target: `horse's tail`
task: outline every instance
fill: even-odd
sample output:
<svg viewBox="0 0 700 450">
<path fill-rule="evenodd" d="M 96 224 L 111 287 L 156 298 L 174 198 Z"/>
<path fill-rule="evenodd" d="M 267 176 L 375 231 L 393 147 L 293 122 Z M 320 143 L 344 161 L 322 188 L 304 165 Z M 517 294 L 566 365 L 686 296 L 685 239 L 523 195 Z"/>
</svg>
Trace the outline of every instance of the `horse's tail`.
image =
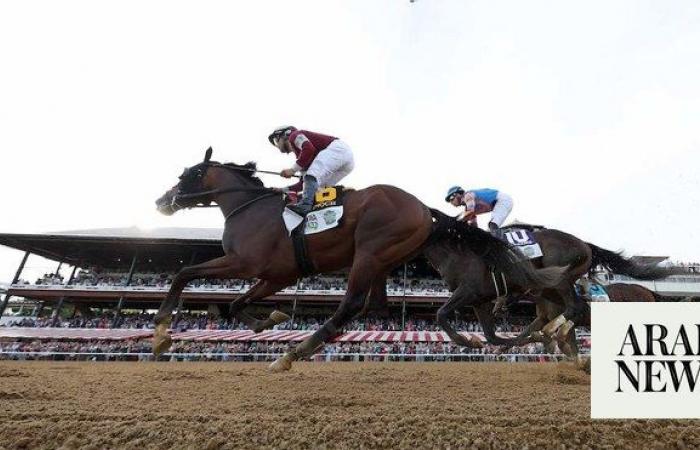
<svg viewBox="0 0 700 450">
<path fill-rule="evenodd" d="M 501 272 L 514 283 L 520 286 L 532 288 L 547 288 L 560 285 L 569 267 L 553 267 L 541 269 L 535 269 L 527 259 L 504 242 L 477 227 L 471 226 L 439 211 L 431 208 L 431 214 L 433 218 L 433 230 L 425 245 L 435 245 L 439 244 L 448 246 L 450 250 L 470 250 L 478 256 L 491 268 Z"/>
<path fill-rule="evenodd" d="M 645 264 L 636 262 L 629 258 L 624 257 L 621 252 L 615 252 L 601 248 L 587 242 L 592 252 L 592 262 L 589 274 L 598 266 L 602 266 L 605 269 L 614 274 L 625 275 L 638 280 L 656 280 L 665 278 L 672 275 L 680 274 L 682 272 L 677 268 L 660 267 L 656 264 Z"/>
</svg>

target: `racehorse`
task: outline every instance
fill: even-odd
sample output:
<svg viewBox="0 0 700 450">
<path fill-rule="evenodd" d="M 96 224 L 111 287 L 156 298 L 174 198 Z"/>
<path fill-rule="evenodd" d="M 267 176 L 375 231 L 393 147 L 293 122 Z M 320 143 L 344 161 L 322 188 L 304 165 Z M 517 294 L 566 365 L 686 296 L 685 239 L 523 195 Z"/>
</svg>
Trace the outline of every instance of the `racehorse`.
<svg viewBox="0 0 700 450">
<path fill-rule="evenodd" d="M 613 283 L 605 286 L 605 290 L 611 302 L 658 302 L 669 301 L 667 297 L 638 284 L 626 283 Z M 681 301 L 687 301 L 689 302 L 696 301 L 699 297 L 688 296 Z"/>
<path fill-rule="evenodd" d="M 538 331 L 532 332 L 529 336 L 525 336 L 526 332 L 521 333 L 518 337 L 511 339 L 502 338 L 495 333 L 495 323 L 492 311 L 487 305 L 479 305 L 474 308 L 478 319 L 481 324 L 486 340 L 490 343 L 503 346 L 504 349 L 509 347 L 531 342 L 542 342 L 549 353 L 555 353 L 557 342 L 562 352 L 571 357 L 576 357 L 578 353 L 578 345 L 576 340 L 575 333 L 570 333 L 566 340 L 558 342 Z M 604 287 L 610 302 L 651 302 L 668 301 L 666 297 L 640 285 L 629 283 L 613 283 Z M 562 305 L 547 300 L 543 298 L 535 298 L 537 316 L 548 320 L 552 320 L 562 313 L 564 309 Z M 576 362 L 582 364 L 582 368 L 590 373 L 590 365 L 588 360 Z M 689 296 L 681 300 L 687 302 L 698 301 L 698 297 Z M 585 321 L 590 324 L 590 316 Z M 673 273 L 677 273 L 674 268 Z"/>
<path fill-rule="evenodd" d="M 211 161 L 211 147 L 205 154 L 204 161 L 185 170 L 176 185 L 156 201 L 158 211 L 170 215 L 181 209 L 216 203 L 223 214 L 225 223 L 222 239 L 224 256 L 193 266 L 185 267 L 176 274 L 155 318 L 154 353 L 158 355 L 170 347 L 171 341 L 167 331 L 172 319 L 172 312 L 185 285 L 191 280 L 200 278 L 241 279 L 255 278 L 259 280 L 247 293 L 231 302 L 231 313 L 257 332 L 288 318 L 284 314 L 274 311 L 266 321 L 260 321 L 242 312 L 245 306 L 295 283 L 302 274 L 295 261 L 293 245 L 281 218 L 285 203 L 280 193 L 264 186 L 261 180 L 253 175 L 257 169 L 254 163 L 241 165 Z M 444 227 L 435 235 L 432 211 L 412 195 L 396 187 L 385 185 L 376 185 L 364 189 L 345 192 L 343 222 L 340 227 L 308 236 L 307 248 L 317 274 L 350 268 L 346 293 L 334 315 L 318 330 L 293 349 L 270 365 L 272 371 L 290 370 L 293 361 L 312 355 L 318 348 L 336 336 L 345 323 L 362 311 L 367 297 L 376 302 L 386 297 L 386 276 L 389 271 L 418 254 L 423 246 L 431 240 L 448 239 Z M 537 271 L 504 243 L 478 229 L 461 237 L 463 246 L 469 247 L 472 238 L 489 253 L 489 258 L 504 272 L 526 285 L 539 289 L 560 283 L 561 270 Z"/>
<path fill-rule="evenodd" d="M 613 273 L 621 274 L 644 280 L 660 279 L 678 273 L 677 269 L 641 264 L 613 252 L 583 241 L 568 233 L 551 229 L 538 229 L 533 231 L 533 236 L 542 249 L 543 256 L 533 264 L 537 267 L 568 267 L 560 285 L 540 290 L 529 290 L 529 294 L 537 299 L 537 317 L 517 338 L 508 339 L 497 336 L 490 303 L 496 296 L 495 283 L 497 276 L 482 266 L 475 267 L 479 259 L 476 254 L 457 250 L 443 241 L 426 246 L 422 252 L 431 264 L 438 270 L 452 292 L 450 299 L 438 310 L 437 320 L 451 338 L 459 343 L 461 336 L 454 330 L 449 321 L 455 312 L 471 306 L 482 325 L 485 337 L 489 343 L 505 346 L 516 346 L 531 342 L 557 340 L 562 350 L 570 356 L 576 356 L 574 325 L 590 325 L 590 309 L 586 301 L 575 293 L 574 282 L 600 265 Z M 490 277 L 494 280 L 489 290 L 476 291 L 474 287 L 478 285 L 476 280 Z M 510 293 L 523 293 L 522 287 L 510 281 L 508 285 Z M 465 224 L 460 226 L 465 230 L 470 226 Z"/>
<path fill-rule="evenodd" d="M 653 291 L 637 284 L 615 283 L 605 286 L 605 290 L 611 302 L 655 302 L 661 298 L 661 296 Z"/>
</svg>

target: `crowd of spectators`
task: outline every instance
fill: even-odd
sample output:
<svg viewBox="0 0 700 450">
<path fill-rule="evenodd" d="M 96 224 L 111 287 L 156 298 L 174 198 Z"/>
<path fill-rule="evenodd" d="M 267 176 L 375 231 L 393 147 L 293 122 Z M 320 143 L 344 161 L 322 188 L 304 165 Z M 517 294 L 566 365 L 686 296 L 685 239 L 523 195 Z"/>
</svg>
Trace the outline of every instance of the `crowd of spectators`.
<svg viewBox="0 0 700 450">
<path fill-rule="evenodd" d="M 77 316 L 70 318 L 63 318 L 56 321 L 50 317 L 23 317 L 3 325 L 11 327 L 32 327 L 91 328 L 149 329 L 154 327 L 154 313 L 123 313 L 116 317 L 110 312 L 89 317 Z M 401 320 L 394 318 L 366 318 L 353 320 L 342 329 L 346 331 L 443 331 L 434 319 L 408 316 L 402 326 Z M 204 313 L 186 313 L 181 315 L 176 324 L 177 330 L 247 330 L 245 324 L 235 319 L 228 319 Z M 276 326 L 277 330 L 289 330 L 312 331 L 320 328 L 329 317 L 305 316 L 295 316 L 293 321 L 285 322 Z M 529 319 L 525 317 L 514 317 L 497 325 L 497 332 L 520 332 Z M 454 320 L 451 325 L 459 331 L 474 332 L 483 331 L 479 323 L 474 320 Z"/>
<path fill-rule="evenodd" d="M 678 262 L 673 264 L 674 266 L 679 267 L 692 274 L 700 274 L 700 263 L 698 262 L 690 263 L 682 262 Z"/>
<path fill-rule="evenodd" d="M 129 273 L 121 271 L 110 271 L 99 269 L 79 269 L 69 284 L 77 286 L 100 286 L 109 287 L 126 285 Z M 343 276 L 332 276 L 320 275 L 306 278 L 300 282 L 299 289 L 303 291 L 344 291 L 347 283 L 347 278 Z M 429 278 L 410 270 L 405 289 L 409 292 L 442 293 L 448 292 L 446 284 L 439 278 Z M 170 286 L 174 274 L 157 271 L 144 272 L 140 271 L 134 274 L 129 284 L 133 287 L 166 288 Z M 253 284 L 254 280 L 192 280 L 187 287 L 199 289 L 227 289 L 245 291 Z M 66 283 L 62 275 L 54 273 L 47 273 L 36 280 L 35 285 L 62 285 Z M 681 268 L 691 274 L 700 274 L 700 262 L 676 262 L 666 261 L 667 265 Z M 404 289 L 404 281 L 402 276 L 391 276 L 387 281 L 387 290 L 393 293 L 401 293 Z M 30 285 L 29 281 L 21 280 L 17 284 Z M 288 290 L 295 290 L 294 286 Z"/>
<path fill-rule="evenodd" d="M 80 269 L 68 284 L 75 286 L 104 287 L 114 287 L 125 286 L 128 280 L 128 272 L 103 272 Z M 331 291 L 344 292 L 347 284 L 347 278 L 340 276 L 313 276 L 301 280 L 298 287 L 299 291 Z M 155 288 L 166 289 L 171 285 L 173 273 L 149 272 L 136 272 L 129 283 L 129 287 L 140 288 Z M 201 289 L 227 289 L 246 292 L 252 285 L 255 280 L 204 280 L 198 279 L 188 283 L 188 288 Z M 444 293 L 448 292 L 446 285 L 441 279 L 421 278 L 407 279 L 407 292 Z M 65 284 L 62 275 L 46 274 L 33 284 L 48 286 Z M 390 278 L 387 282 L 388 291 L 394 293 L 402 293 L 404 289 L 403 278 Z M 292 285 L 286 291 L 294 291 L 298 288 Z M 22 280 L 18 284 L 28 285 L 32 283 Z"/>
<path fill-rule="evenodd" d="M 92 357 L 106 359 L 106 354 L 140 354 L 139 359 L 150 359 L 152 351 L 150 339 L 133 339 L 120 341 L 95 340 L 79 341 L 47 340 L 33 340 L 0 342 L 0 358 L 9 359 L 25 359 L 32 356 L 20 353 L 64 353 L 69 355 L 57 355 L 65 359 L 77 359 L 82 354 L 96 354 Z M 441 355 L 501 355 L 499 348 L 490 345 L 480 348 L 467 348 L 456 346 L 449 342 L 337 342 L 327 344 L 319 354 L 329 360 L 349 360 L 357 355 L 375 355 L 379 356 L 396 355 L 406 356 L 407 360 L 425 360 L 417 356 Z M 174 359 L 232 359 L 246 355 L 280 355 L 290 349 L 290 344 L 285 342 L 225 342 L 175 341 L 169 352 Z M 507 350 L 509 355 L 541 355 L 546 352 L 541 344 L 531 344 Z M 112 355 L 111 359 L 120 359 Z M 204 355 L 195 357 L 194 354 Z"/>
</svg>

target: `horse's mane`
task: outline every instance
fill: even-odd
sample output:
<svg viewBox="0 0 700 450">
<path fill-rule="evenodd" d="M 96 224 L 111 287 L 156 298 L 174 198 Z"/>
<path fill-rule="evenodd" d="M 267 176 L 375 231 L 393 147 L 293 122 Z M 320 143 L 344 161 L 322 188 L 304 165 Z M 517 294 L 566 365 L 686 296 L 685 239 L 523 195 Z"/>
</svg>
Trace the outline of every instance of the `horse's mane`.
<svg viewBox="0 0 700 450">
<path fill-rule="evenodd" d="M 246 169 L 238 171 L 243 177 L 248 179 L 254 184 L 258 186 L 264 186 L 264 184 L 260 178 L 254 175 L 257 168 L 257 163 L 252 161 L 246 163 L 242 165 L 235 164 L 230 162 L 221 164 L 221 165 L 234 168 Z"/>
</svg>

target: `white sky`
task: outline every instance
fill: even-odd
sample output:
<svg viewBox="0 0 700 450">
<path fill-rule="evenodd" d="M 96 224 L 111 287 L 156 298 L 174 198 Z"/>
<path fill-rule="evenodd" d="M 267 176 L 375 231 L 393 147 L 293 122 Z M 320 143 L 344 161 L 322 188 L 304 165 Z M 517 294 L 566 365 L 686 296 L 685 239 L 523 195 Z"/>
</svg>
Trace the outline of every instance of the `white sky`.
<svg viewBox="0 0 700 450">
<path fill-rule="evenodd" d="M 218 211 L 192 210 L 167 218 L 155 212 L 153 201 L 175 182 L 183 167 L 199 162 L 207 146 L 213 145 L 215 159 L 240 163 L 257 159 L 260 168 L 278 170 L 292 163 L 266 142 L 271 128 L 284 123 L 341 137 L 355 150 L 356 168 L 345 184 L 360 188 L 376 183 L 397 184 L 430 205 L 457 214 L 442 198 L 450 185 L 499 188 L 515 197 L 512 218 L 562 229 L 596 244 L 634 254 L 661 254 L 688 261 L 700 261 L 700 172 L 700 3 L 696 1 L 449 1 L 445 0 L 288 1 L 255 1 L 240 2 L 122 1 L 20 1 L 0 3 L 0 195 L 2 210 L 1 232 L 34 232 L 121 226 L 222 226 Z M 22 254 L 2 247 L 0 251 L 0 280 L 10 280 Z M 269 184 L 282 185 L 276 177 L 264 177 Z"/>
</svg>

